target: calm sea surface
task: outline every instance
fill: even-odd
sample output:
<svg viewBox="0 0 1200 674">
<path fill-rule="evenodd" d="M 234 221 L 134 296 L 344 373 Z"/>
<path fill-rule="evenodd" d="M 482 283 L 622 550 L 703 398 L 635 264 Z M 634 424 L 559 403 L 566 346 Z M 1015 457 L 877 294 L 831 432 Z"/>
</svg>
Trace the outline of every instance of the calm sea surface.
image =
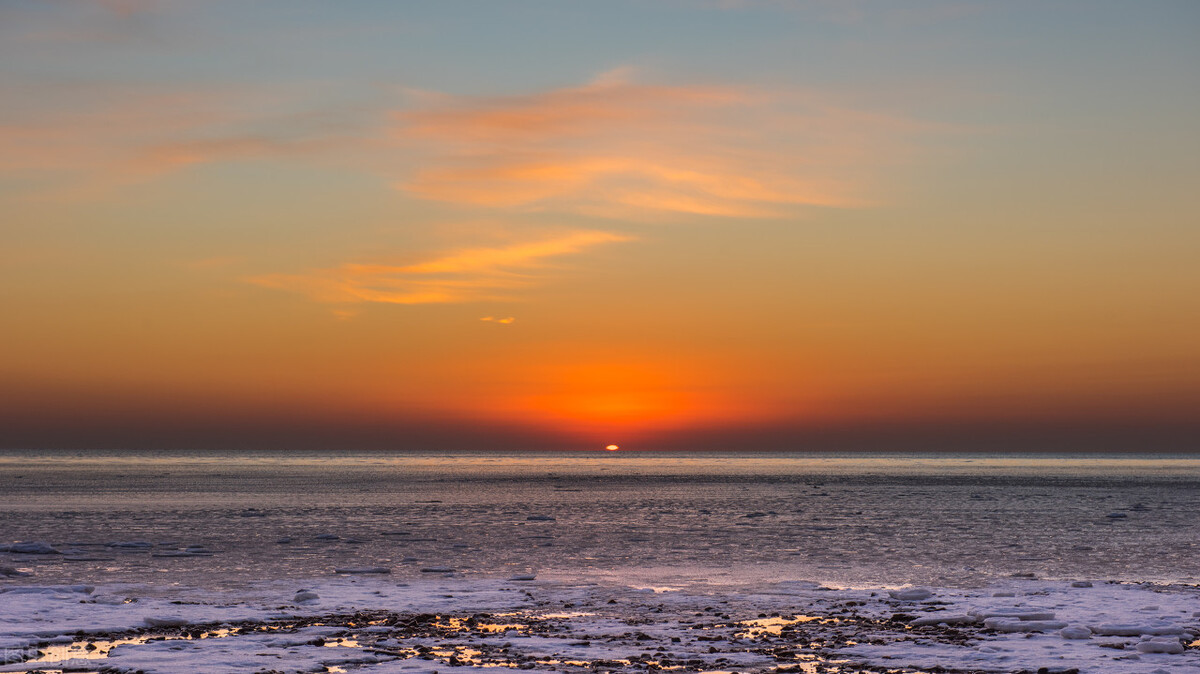
<svg viewBox="0 0 1200 674">
<path fill-rule="evenodd" d="M 41 540 L 64 554 L 0 554 L 0 566 L 13 566 L 35 574 L 3 583 L 120 582 L 231 587 L 256 580 L 326 576 L 343 567 L 389 567 L 399 579 L 431 573 L 422 569 L 447 566 L 466 576 L 506 576 L 533 571 L 545 578 L 614 580 L 651 585 L 702 580 L 718 583 L 808 580 L 838 585 L 921 584 L 956 586 L 983 584 L 1018 573 L 1053 578 L 1200 582 L 1200 455 L 939 455 L 632 453 L 512 454 L 258 453 L 62 453 L 2 452 L 0 456 L 0 543 Z M 190 546 L 203 546 L 197 555 L 175 556 Z"/>
</svg>

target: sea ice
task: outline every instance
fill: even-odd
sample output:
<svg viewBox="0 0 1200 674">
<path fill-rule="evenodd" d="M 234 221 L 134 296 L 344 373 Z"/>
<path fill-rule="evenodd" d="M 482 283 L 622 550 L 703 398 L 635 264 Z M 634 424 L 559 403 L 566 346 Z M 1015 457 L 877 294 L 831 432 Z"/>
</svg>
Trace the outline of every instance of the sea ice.
<svg viewBox="0 0 1200 674">
<path fill-rule="evenodd" d="M 43 542 L 17 542 L 12 544 L 0 545 L 0 552 L 5 552 L 25 554 L 36 554 L 40 555 L 51 554 L 62 554 L 61 551 Z"/>
<path fill-rule="evenodd" d="M 1016 620 L 1005 617 L 993 617 L 984 620 L 984 626 L 989 629 L 1004 633 L 1029 632 L 1045 632 L 1059 630 L 1068 626 L 1067 622 L 1051 620 Z"/>
<path fill-rule="evenodd" d="M 1139 652 L 1146 653 L 1182 654 L 1184 651 L 1184 646 L 1178 639 L 1166 638 L 1151 638 L 1140 642 L 1135 646 Z"/>
<path fill-rule="evenodd" d="M 935 615 L 917 618 L 908 623 L 911 627 L 944 624 L 950 625 L 965 624 L 973 624 L 979 622 L 979 618 L 973 615 L 959 614 Z"/>
<path fill-rule="evenodd" d="M 1083 626 L 1069 626 L 1060 630 L 1059 633 L 1064 639 L 1075 640 L 1089 639 L 1092 635 L 1092 631 L 1088 628 Z"/>
<path fill-rule="evenodd" d="M 933 596 L 933 592 L 926 588 L 915 587 L 911 588 L 896 590 L 889 590 L 888 595 L 893 599 L 904 601 L 917 601 L 927 599 Z"/>
</svg>

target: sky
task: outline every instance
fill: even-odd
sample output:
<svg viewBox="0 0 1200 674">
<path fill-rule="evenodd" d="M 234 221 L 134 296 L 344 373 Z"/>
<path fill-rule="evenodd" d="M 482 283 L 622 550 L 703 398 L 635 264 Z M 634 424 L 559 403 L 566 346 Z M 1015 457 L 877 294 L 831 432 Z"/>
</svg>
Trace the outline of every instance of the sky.
<svg viewBox="0 0 1200 674">
<path fill-rule="evenodd" d="M 1067 450 L 1198 451 L 1200 444 L 1200 4 L 1193 2 L 825 2 L 668 0 L 507 2 L 6 0 L 0 14 L 0 448 L 527 449 L 922 450 Z"/>
</svg>

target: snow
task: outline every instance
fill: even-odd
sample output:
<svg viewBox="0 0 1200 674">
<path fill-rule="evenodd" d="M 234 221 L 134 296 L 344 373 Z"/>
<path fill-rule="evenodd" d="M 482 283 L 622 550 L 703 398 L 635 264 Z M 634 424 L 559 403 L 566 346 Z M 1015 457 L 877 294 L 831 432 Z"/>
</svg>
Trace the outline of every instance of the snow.
<svg viewBox="0 0 1200 674">
<path fill-rule="evenodd" d="M 339 668 L 361 672 L 472 671 L 489 664 L 545 671 L 573 667 L 628 671 L 679 666 L 689 670 L 765 672 L 790 664 L 842 661 L 883 668 L 952 669 L 1000 672 L 1077 669 L 1083 672 L 1200 672 L 1199 624 L 1194 614 L 1200 592 L 1195 586 L 1107 583 L 1081 590 L 1067 581 L 1011 580 L 997 586 L 973 589 L 931 588 L 925 600 L 901 599 L 885 588 L 833 588 L 797 580 L 743 585 L 681 584 L 663 592 L 644 592 L 626 583 L 556 578 L 519 581 L 439 575 L 402 583 L 391 576 L 347 575 L 296 581 L 265 581 L 230 590 L 139 585 L 59 586 L 0 584 L 0 646 L 7 658 L 0 673 L 87 663 L 116 672 L 233 672 L 263 670 L 310 672 Z M 78 632 L 90 635 L 96 649 L 87 652 Z M 59 659 L 30 662 L 38 649 Z"/>
</svg>

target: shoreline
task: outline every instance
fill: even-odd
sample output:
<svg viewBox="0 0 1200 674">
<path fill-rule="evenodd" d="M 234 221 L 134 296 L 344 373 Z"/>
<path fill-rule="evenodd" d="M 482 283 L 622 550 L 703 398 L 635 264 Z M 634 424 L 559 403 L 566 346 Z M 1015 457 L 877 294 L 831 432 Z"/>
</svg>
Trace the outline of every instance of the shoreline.
<svg viewBox="0 0 1200 674">
<path fill-rule="evenodd" d="M 0 588 L 0 643 L 7 660 L 0 672 L 81 671 L 90 666 L 115 672 L 356 671 L 368 672 L 473 670 L 500 666 L 543 671 L 612 671 L 863 672 L 972 671 L 1200 672 L 1200 586 L 1048 581 L 1013 579 L 980 589 L 910 588 L 836 589 L 799 581 L 733 586 L 694 584 L 684 587 L 636 588 L 616 583 L 475 579 L 441 573 L 435 578 L 401 582 L 387 576 L 335 576 L 305 582 L 267 581 L 251 584 L 238 593 L 193 587 L 157 588 L 145 585 L 69 586 L 6 585 Z"/>
</svg>

